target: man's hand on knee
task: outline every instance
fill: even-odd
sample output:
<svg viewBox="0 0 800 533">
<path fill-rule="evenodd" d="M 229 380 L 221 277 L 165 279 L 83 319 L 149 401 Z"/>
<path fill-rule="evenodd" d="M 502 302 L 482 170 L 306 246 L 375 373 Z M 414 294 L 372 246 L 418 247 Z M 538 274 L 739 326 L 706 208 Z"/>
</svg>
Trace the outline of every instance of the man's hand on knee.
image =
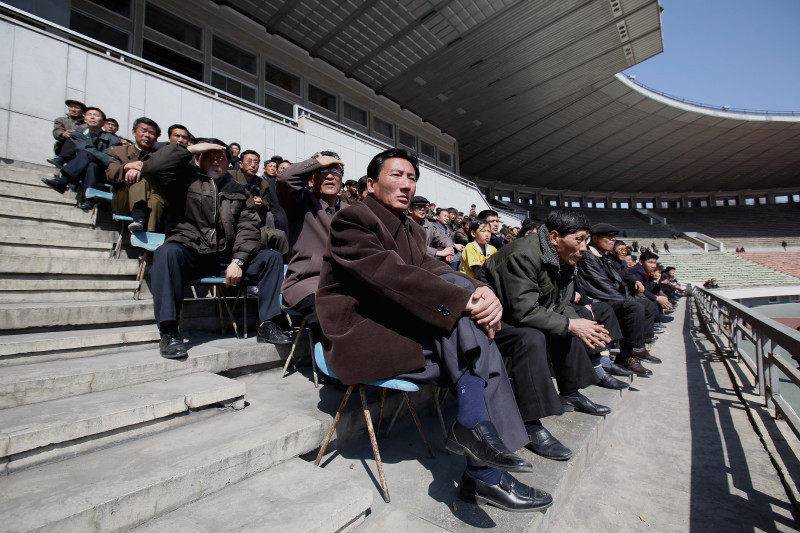
<svg viewBox="0 0 800 533">
<path fill-rule="evenodd" d="M 242 269 L 239 265 L 232 261 L 225 271 L 225 284 L 228 286 L 237 285 L 241 281 L 242 277 Z"/>
<path fill-rule="evenodd" d="M 492 290 L 485 286 L 475 290 L 465 308 L 465 311 L 469 312 L 472 318 L 486 331 L 490 341 L 492 341 L 496 332 L 500 330 L 500 321 L 502 317 L 502 306 L 498 298 Z"/>
<path fill-rule="evenodd" d="M 608 332 L 602 325 L 591 320 L 578 318 L 580 319 L 569 319 L 568 333 L 580 339 L 585 345 L 591 349 L 600 348 L 613 340 L 609 337 Z"/>
</svg>

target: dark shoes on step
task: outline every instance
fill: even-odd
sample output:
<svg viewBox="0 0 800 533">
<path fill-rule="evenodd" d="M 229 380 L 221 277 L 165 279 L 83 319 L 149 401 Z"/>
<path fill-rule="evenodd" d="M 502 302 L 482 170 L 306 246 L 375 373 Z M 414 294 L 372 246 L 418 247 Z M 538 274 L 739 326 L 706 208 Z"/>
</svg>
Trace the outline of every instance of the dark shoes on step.
<svg viewBox="0 0 800 533">
<path fill-rule="evenodd" d="M 269 343 L 277 345 L 292 344 L 292 339 L 288 336 L 272 321 L 266 320 L 260 324 L 258 329 L 257 342 L 264 343 Z"/>
<path fill-rule="evenodd" d="M 646 350 L 640 351 L 634 351 L 633 356 L 641 360 L 646 361 L 653 364 L 658 364 L 663 363 L 661 359 L 651 354 Z"/>
<path fill-rule="evenodd" d="M 606 373 L 600 380 L 596 385 L 600 387 L 615 390 L 620 390 L 628 388 L 628 384 L 622 381 L 617 379 Z"/>
<path fill-rule="evenodd" d="M 495 427 L 489 420 L 478 423 L 472 430 L 455 421 L 449 430 L 446 441 L 446 449 L 452 453 L 467 456 L 486 465 L 503 471 L 524 472 L 533 472 L 532 464 L 508 450 L 498 435 Z"/>
<path fill-rule="evenodd" d="M 596 404 L 579 392 L 577 396 L 560 395 L 560 397 L 564 411 L 577 411 L 596 416 L 603 416 L 611 412 L 610 408 L 602 405 Z"/>
<path fill-rule="evenodd" d="M 145 222 L 146 222 L 144 218 L 135 218 L 128 226 L 129 232 L 137 232 L 144 231 L 145 227 Z"/>
<path fill-rule="evenodd" d="M 646 368 L 641 364 L 640 360 L 636 357 L 627 357 L 629 358 L 621 359 L 617 358 L 615 363 L 622 367 L 631 371 L 638 375 L 643 376 L 647 376 L 652 375 L 652 371 Z"/>
<path fill-rule="evenodd" d="M 460 492 L 461 498 L 465 501 L 480 505 L 487 504 L 509 511 L 522 512 L 543 511 L 552 505 L 553 501 L 552 496 L 548 493 L 522 483 L 506 472 L 502 472 L 499 483 L 495 485 L 490 485 L 466 473 L 462 477 Z"/>
<path fill-rule="evenodd" d="M 605 371 L 613 376 L 619 376 L 626 377 L 630 376 L 634 374 L 634 372 L 615 363 L 612 363 L 610 367 L 604 367 Z"/>
<path fill-rule="evenodd" d="M 63 194 L 67 188 L 67 184 L 62 182 L 59 178 L 41 178 L 42 182 L 53 189 L 60 194 Z"/>
<path fill-rule="evenodd" d="M 561 443 L 545 428 L 543 427 L 532 434 L 528 434 L 530 442 L 524 447 L 536 454 L 550 459 L 562 461 L 571 458 L 573 452 Z"/>
<path fill-rule="evenodd" d="M 189 355 L 181 336 L 176 333 L 166 333 L 161 336 L 160 345 L 160 353 L 162 357 L 170 359 L 176 359 L 186 357 Z"/>
</svg>

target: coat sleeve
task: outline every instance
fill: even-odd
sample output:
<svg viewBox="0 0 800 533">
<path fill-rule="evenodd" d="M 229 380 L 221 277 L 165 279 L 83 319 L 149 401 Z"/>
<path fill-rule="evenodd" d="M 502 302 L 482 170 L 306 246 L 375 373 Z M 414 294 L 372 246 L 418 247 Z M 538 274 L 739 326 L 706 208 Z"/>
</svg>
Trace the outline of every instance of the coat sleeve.
<svg viewBox="0 0 800 533">
<path fill-rule="evenodd" d="M 581 285 L 589 297 L 603 301 L 625 299 L 624 295 L 621 294 L 613 280 L 610 280 L 606 272 L 603 268 L 599 258 L 595 256 L 589 250 L 578 263 L 578 271 L 581 281 Z"/>
<path fill-rule="evenodd" d="M 278 175 L 276 180 L 277 198 L 284 210 L 288 213 L 292 213 L 297 209 L 303 209 L 300 205 L 302 196 L 307 189 L 307 182 L 311 174 L 321 168 L 319 163 L 316 159 L 312 158 L 291 165 Z"/>
<path fill-rule="evenodd" d="M 65 117 L 59 117 L 54 120 L 54 127 L 52 133 L 55 140 L 60 141 L 65 140 L 61 135 L 67 130 Z"/>
<path fill-rule="evenodd" d="M 509 254 L 492 275 L 492 286 L 496 283 L 502 285 L 496 288 L 496 292 L 501 295 L 501 301 L 504 311 L 504 319 L 515 325 L 531 327 L 553 334 L 560 335 L 566 334 L 569 323 L 569 317 L 550 309 L 540 304 L 541 290 L 538 281 L 539 274 L 534 263 L 523 253 Z M 566 305 L 565 312 L 570 309 L 572 305 Z M 484 277 L 486 269 L 484 268 L 480 278 Z"/>
<path fill-rule="evenodd" d="M 356 285 L 380 300 L 384 306 L 399 308 L 442 331 L 451 331 L 470 299 L 472 291 L 457 286 L 441 278 L 441 274 L 454 273 L 450 267 L 425 254 L 421 266 L 413 265 L 403 260 L 397 252 L 384 244 L 393 239 L 376 218 L 367 220 L 359 208 L 341 210 L 332 220 L 329 241 L 329 256 L 335 270 L 346 277 L 353 278 Z"/>
<path fill-rule="evenodd" d="M 106 170 L 106 178 L 109 183 L 118 184 L 124 183 L 124 178 L 125 172 L 124 168 L 125 162 L 125 147 L 115 147 L 110 149 L 108 153 L 109 161 Z"/>
<path fill-rule="evenodd" d="M 244 207 L 240 213 L 237 221 L 236 236 L 232 250 L 232 259 L 240 259 L 247 262 L 254 257 L 260 248 L 261 244 L 260 221 L 253 198 L 247 191 Z"/>
</svg>

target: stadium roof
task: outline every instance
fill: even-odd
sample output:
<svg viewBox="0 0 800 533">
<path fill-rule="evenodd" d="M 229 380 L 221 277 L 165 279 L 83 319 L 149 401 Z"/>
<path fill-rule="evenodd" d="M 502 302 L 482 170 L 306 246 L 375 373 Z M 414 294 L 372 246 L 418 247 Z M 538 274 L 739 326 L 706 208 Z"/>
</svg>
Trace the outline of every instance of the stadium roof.
<svg viewBox="0 0 800 533">
<path fill-rule="evenodd" d="M 326 1 L 318 0 L 215 0 L 255 19 L 272 33 L 278 34 L 427 120 L 459 140 L 460 173 L 486 186 L 495 182 L 515 186 L 607 192 L 680 192 L 796 187 L 800 166 L 800 117 L 753 116 L 687 105 L 645 90 L 616 74 L 663 51 L 658 0 L 401 0 Z"/>
</svg>

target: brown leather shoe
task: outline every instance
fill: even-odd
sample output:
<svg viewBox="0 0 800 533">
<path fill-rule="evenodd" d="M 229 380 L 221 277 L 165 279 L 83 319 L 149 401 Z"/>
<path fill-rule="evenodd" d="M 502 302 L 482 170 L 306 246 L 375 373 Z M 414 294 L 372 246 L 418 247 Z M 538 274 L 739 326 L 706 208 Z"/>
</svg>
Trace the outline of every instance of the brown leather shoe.
<svg viewBox="0 0 800 533">
<path fill-rule="evenodd" d="M 641 360 L 647 361 L 647 362 L 655 364 L 661 364 L 662 360 L 657 357 L 652 355 L 648 350 L 645 349 L 640 351 L 634 351 L 633 356 Z"/>
<path fill-rule="evenodd" d="M 615 361 L 616 364 L 625 368 L 632 371 L 638 375 L 643 375 L 647 376 L 652 375 L 652 371 L 646 368 L 641 364 L 640 360 L 636 357 L 631 356 L 625 359 L 621 359 L 617 358 Z"/>
</svg>

